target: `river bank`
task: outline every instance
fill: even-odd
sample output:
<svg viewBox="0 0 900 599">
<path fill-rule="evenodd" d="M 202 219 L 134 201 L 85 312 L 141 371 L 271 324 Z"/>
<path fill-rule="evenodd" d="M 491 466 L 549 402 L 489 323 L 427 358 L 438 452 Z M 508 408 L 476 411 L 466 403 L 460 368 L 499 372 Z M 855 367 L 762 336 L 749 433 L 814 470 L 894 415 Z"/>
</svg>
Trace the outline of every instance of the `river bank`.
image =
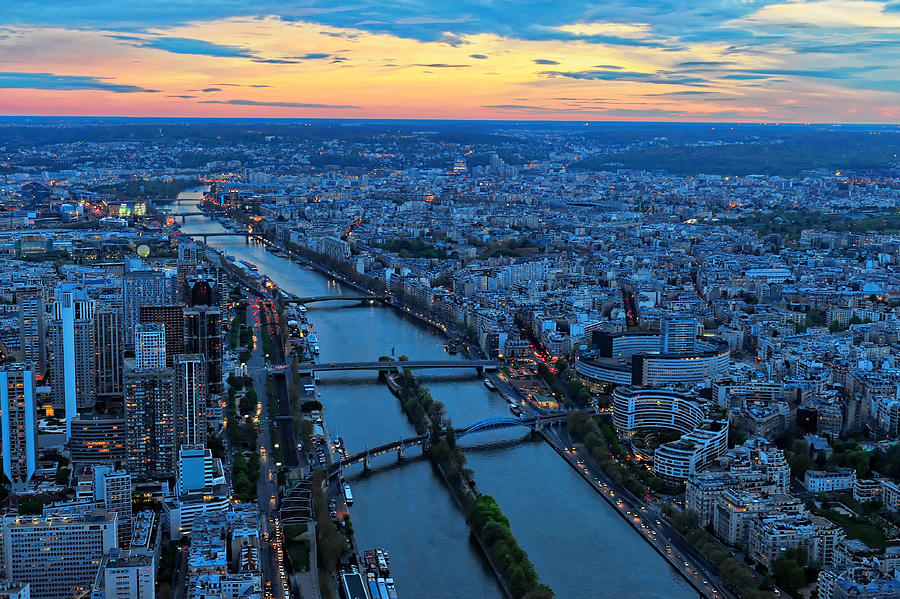
<svg viewBox="0 0 900 599">
<path fill-rule="evenodd" d="M 523 548 L 560 599 L 643 597 L 650 599 L 688 599 L 697 595 L 631 528 L 573 472 L 545 442 L 513 430 L 484 432 L 473 442 L 466 439 L 463 447 L 480 489 L 496 498 Z M 409 459 L 400 464 L 390 456 L 376 459 L 370 472 L 346 471 L 355 499 L 352 509 L 354 531 L 361 546 L 383 546 L 389 549 L 400 596 L 451 599 L 461 596 L 498 599 L 504 595 L 453 498 L 446 493 L 439 473 L 425 460 Z M 444 333 L 406 312 L 382 305 L 340 304 L 311 304 L 308 309 L 322 343 L 321 362 L 371 361 L 392 351 L 418 359 L 447 359 Z M 343 438 L 351 453 L 376 445 L 416 435 L 399 404 L 371 372 L 322 373 L 319 388 L 330 429 Z M 465 425 L 485 418 L 509 416 L 508 404 L 499 394 L 488 391 L 471 369 L 420 377 L 454 421 Z M 255 264 L 283 289 L 296 296 L 338 295 L 351 289 L 302 265 L 274 255 L 259 244 L 246 245 L 240 238 L 210 238 L 212 246 Z M 196 216 L 184 226 L 189 232 L 221 232 L 219 223 Z"/>
<path fill-rule="evenodd" d="M 385 374 L 389 387 L 404 407 L 408 417 L 419 432 L 429 431 L 430 438 L 427 453 L 465 517 L 474 537 L 507 596 L 517 599 L 524 597 L 553 598 L 553 592 L 544 585 L 540 585 L 537 572 L 511 531 L 507 520 L 493 498 L 481 494 L 474 482 L 471 471 L 466 466 L 466 456 L 457 444 L 452 421 L 444 416 L 443 404 L 434 401 L 428 389 L 419 383 L 409 370 L 396 374 Z M 492 533 L 490 542 L 485 538 L 488 530 Z"/>
</svg>

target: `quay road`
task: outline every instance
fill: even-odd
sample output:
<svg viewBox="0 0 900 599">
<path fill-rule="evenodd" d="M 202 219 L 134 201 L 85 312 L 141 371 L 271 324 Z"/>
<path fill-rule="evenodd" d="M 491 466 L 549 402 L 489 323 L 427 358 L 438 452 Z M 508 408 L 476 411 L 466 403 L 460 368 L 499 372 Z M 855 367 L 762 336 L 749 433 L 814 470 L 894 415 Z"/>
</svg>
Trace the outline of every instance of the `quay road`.
<svg viewBox="0 0 900 599">
<path fill-rule="evenodd" d="M 294 468 L 300 465 L 299 455 L 296 446 L 296 438 L 288 388 L 288 378 L 291 374 L 286 365 L 282 332 L 280 328 L 277 312 L 271 300 L 260 301 L 260 308 L 265 311 L 271 340 L 270 354 L 265 355 L 271 367 L 271 374 L 274 384 L 278 414 L 273 416 L 278 420 L 279 431 L 281 432 L 280 449 L 285 461 L 284 465 L 290 468 Z"/>
<path fill-rule="evenodd" d="M 716 573 L 705 567 L 705 562 L 693 547 L 687 544 L 677 532 L 671 528 L 654 504 L 649 505 L 626 490 L 613 485 L 606 475 L 593 460 L 589 452 L 570 438 L 566 427 L 555 427 L 542 430 L 541 434 L 550 445 L 622 515 L 643 538 L 661 555 L 704 597 L 711 599 L 722 599 L 733 596 L 724 590 L 724 585 Z"/>
<path fill-rule="evenodd" d="M 252 377 L 259 401 L 257 407 L 256 417 L 259 427 L 260 477 L 258 481 L 257 494 L 261 520 L 262 536 L 260 561 L 262 569 L 264 587 L 270 582 L 272 595 L 276 599 L 286 599 L 290 597 L 284 567 L 278 510 L 277 468 L 274 463 L 274 448 L 268 424 L 271 417 L 266 399 L 266 376 L 265 359 L 262 354 L 261 343 L 256 342 L 250 360 L 247 365 L 248 374 Z M 248 312 L 248 323 L 253 325 L 254 337 L 256 341 L 261 339 L 259 304 L 251 297 Z"/>
<path fill-rule="evenodd" d="M 701 596 L 710 599 L 724 599 L 733 595 L 724 590 L 724 585 L 716 572 L 706 566 L 706 560 L 675 531 L 670 526 L 655 504 L 648 504 L 628 491 L 613 484 L 595 462 L 584 446 L 575 443 L 569 435 L 567 427 L 546 427 L 539 431 L 544 440 L 602 496 L 667 562 L 674 567 Z M 542 409 L 525 400 L 500 372 L 493 372 L 488 377 L 494 382 L 502 396 L 508 401 L 514 401 L 517 397 L 520 408 L 532 418 L 544 413 Z"/>
</svg>

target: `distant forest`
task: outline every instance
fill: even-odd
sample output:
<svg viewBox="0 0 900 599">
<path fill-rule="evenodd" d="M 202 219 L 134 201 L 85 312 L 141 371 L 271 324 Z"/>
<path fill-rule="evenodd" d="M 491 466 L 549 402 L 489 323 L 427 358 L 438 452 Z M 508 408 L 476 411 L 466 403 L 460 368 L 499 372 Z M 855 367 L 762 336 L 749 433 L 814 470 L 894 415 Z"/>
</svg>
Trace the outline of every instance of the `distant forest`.
<svg viewBox="0 0 900 599">
<path fill-rule="evenodd" d="M 774 125 L 726 123 L 657 123 L 571 122 L 331 120 L 323 119 L 100 119 L 76 118 L 4 117 L 0 119 L 0 144 L 5 150 L 87 142 L 129 142 L 173 145 L 171 164 L 183 168 L 200 168 L 210 161 L 247 160 L 246 152 L 240 147 L 271 143 L 285 147 L 295 143 L 308 151 L 312 167 L 406 168 L 410 166 L 448 168 L 452 165 L 445 154 L 429 155 L 429 146 L 434 143 L 471 149 L 466 159 L 470 167 L 487 164 L 493 152 L 509 164 L 518 165 L 549 158 L 551 139 L 573 151 L 591 147 L 603 153 L 568 164 L 571 170 L 660 169 L 672 174 L 765 175 L 795 176 L 809 170 L 877 171 L 890 168 L 900 169 L 900 128 L 886 125 Z M 0 165 L 0 172 L 11 172 L 16 168 L 66 169 L 79 157 L 59 159 L 49 154 L 25 154 Z M 388 145 L 393 156 L 374 158 L 364 152 L 368 144 Z M 328 144 L 338 138 L 346 145 L 343 152 L 334 151 Z M 198 148 L 183 146 L 187 142 L 197 142 Z"/>
<path fill-rule="evenodd" d="M 700 174 L 735 175 L 763 174 L 767 175 L 796 176 L 807 170 L 817 169 L 874 170 L 900 166 L 900 132 L 824 131 L 795 131 L 785 131 L 777 137 L 783 142 L 774 143 L 769 139 L 761 139 L 756 143 L 698 147 L 655 147 L 601 156 L 576 162 L 570 168 L 584 170 L 614 170 L 618 168 L 631 168 L 645 170 L 663 169 L 673 174 L 695 175 Z"/>
</svg>

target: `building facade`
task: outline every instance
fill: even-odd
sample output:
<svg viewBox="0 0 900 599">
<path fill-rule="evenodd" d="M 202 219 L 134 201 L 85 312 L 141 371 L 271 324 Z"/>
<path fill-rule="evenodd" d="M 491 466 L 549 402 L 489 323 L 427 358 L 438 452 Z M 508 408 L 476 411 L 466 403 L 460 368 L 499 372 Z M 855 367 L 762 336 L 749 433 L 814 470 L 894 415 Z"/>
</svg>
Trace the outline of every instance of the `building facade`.
<svg viewBox="0 0 900 599">
<path fill-rule="evenodd" d="M 97 398 L 106 401 L 121 400 L 123 393 L 124 328 L 124 313 L 119 305 L 101 305 L 96 310 L 95 317 L 97 348 L 97 386 L 96 390 Z"/>
<path fill-rule="evenodd" d="M 174 475 L 177 443 L 175 423 L 175 407 L 174 370 L 168 367 L 162 368 L 138 369 L 126 359 L 125 376 L 125 410 L 127 433 L 127 457 L 128 469 L 136 478 L 168 478 Z"/>
<path fill-rule="evenodd" d="M 96 400 L 97 362 L 97 340 L 94 319 L 96 305 L 95 301 L 87 298 L 83 289 L 60 289 L 52 306 L 51 319 L 48 326 L 48 355 L 50 362 L 52 399 L 54 408 L 63 408 L 66 413 L 67 439 L 71 431 L 71 422 L 78 412 L 93 409 Z"/>
<path fill-rule="evenodd" d="M 32 363 L 39 376 L 43 377 L 46 368 L 45 355 L 45 330 L 44 315 L 45 309 L 42 294 L 38 287 L 26 287 L 16 291 L 19 312 L 20 354 L 23 362 Z"/>
<path fill-rule="evenodd" d="M 176 439 L 179 446 L 184 445 L 206 445 L 207 431 L 206 413 L 208 397 L 207 386 L 208 375 L 205 357 L 201 354 L 181 354 L 176 356 L 174 368 Z"/>
<path fill-rule="evenodd" d="M 116 547 L 116 516 L 101 510 L 83 514 L 72 513 L 63 515 L 37 516 L 6 516 L 0 524 L 0 541 L 2 545 L 4 559 L 3 568 L 6 579 L 29 584 L 32 599 L 71 599 L 77 593 L 90 590 L 105 555 Z"/>
<path fill-rule="evenodd" d="M 220 396 L 224 389 L 222 364 L 223 360 L 223 338 L 222 312 L 218 307 L 202 306 L 195 306 L 183 310 L 184 320 L 184 352 L 191 354 L 201 354 L 205 357 L 207 373 L 207 392 L 212 396 Z"/>
<path fill-rule="evenodd" d="M 154 305 L 165 305 L 170 303 L 171 295 L 170 284 L 164 272 L 155 270 L 133 270 L 125 273 L 123 281 L 123 300 L 125 319 L 125 343 L 133 343 L 133 333 L 135 325 L 139 322 L 139 314 L 141 306 Z"/>
<path fill-rule="evenodd" d="M 11 482 L 14 488 L 21 488 L 31 479 L 37 466 L 38 448 L 37 421 L 34 375 L 31 364 L 17 363 L 0 366 L 0 437 L 3 473 Z"/>
</svg>

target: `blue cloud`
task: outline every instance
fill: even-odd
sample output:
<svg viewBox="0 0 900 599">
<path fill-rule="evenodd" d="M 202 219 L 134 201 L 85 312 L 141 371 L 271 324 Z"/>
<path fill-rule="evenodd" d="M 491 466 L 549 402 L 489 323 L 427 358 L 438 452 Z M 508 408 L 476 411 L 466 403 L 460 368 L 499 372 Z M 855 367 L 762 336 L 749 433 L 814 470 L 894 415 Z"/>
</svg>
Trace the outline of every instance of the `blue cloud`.
<svg viewBox="0 0 900 599">
<path fill-rule="evenodd" d="M 686 61 L 678 64 L 679 67 L 704 67 L 725 66 L 734 65 L 734 62 L 726 61 Z"/>
<path fill-rule="evenodd" d="M 216 83 L 212 86 L 219 87 L 239 87 L 262 88 L 268 88 L 273 86 L 266 84 L 248 84 L 226 83 Z M 187 90 L 190 91 L 198 91 L 196 90 Z"/>
<path fill-rule="evenodd" d="M 272 64 L 298 64 L 302 61 L 290 59 L 270 58 L 254 58 L 253 62 L 259 63 Z"/>
<path fill-rule="evenodd" d="M 271 64 L 298 64 L 304 61 L 313 60 L 328 60 L 333 63 L 346 61 L 347 57 L 338 56 L 328 53 L 307 53 L 307 54 L 296 56 L 288 56 L 277 58 L 265 58 L 259 57 L 253 58 L 253 62 Z"/>
<path fill-rule="evenodd" d="M 311 103 L 271 101 L 260 101 L 244 99 L 233 99 L 231 100 L 207 100 L 201 101 L 201 103 L 212 104 L 219 104 L 243 106 L 262 106 L 273 107 L 296 108 L 335 109 L 347 109 L 354 110 L 362 108 L 356 105 L 323 104 Z"/>
<path fill-rule="evenodd" d="M 895 31 L 875 28 L 841 27 L 794 27 L 756 22 L 744 27 L 739 21 L 765 7 L 785 0 L 711 0 L 699 3 L 692 0 L 608 0 L 601 4 L 572 0 L 523 0 L 506 2 L 422 0 L 413 3 L 396 0 L 355 0 L 338 4 L 332 0 L 305 0 L 301 4 L 272 0 L 191 0 L 147 0 L 137 3 L 112 3 L 107 0 L 80 0 L 76 2 L 49 2 L 45 0 L 15 0 L 0 13 L 0 23 L 9 26 L 57 26 L 73 29 L 95 29 L 112 33 L 121 42 L 183 54 L 238 58 L 270 64 L 289 64 L 293 61 L 316 60 L 340 61 L 341 57 L 312 52 L 303 56 L 263 56 L 247 48 L 187 38 L 159 36 L 153 32 L 169 30 L 180 25 L 237 17 L 246 18 L 273 16 L 288 22 L 309 22 L 318 25 L 322 34 L 352 40 L 366 33 L 382 33 L 420 41 L 445 43 L 459 47 L 468 35 L 491 34 L 521 40 L 589 43 L 627 47 L 646 47 L 669 51 L 687 50 L 697 44 L 712 43 L 728 48 L 722 56 L 757 54 L 780 60 L 785 69 L 762 72 L 736 70 L 724 60 L 691 60 L 691 53 L 676 57 L 670 72 L 635 73 L 605 65 L 582 71 L 546 71 L 543 76 L 605 81 L 617 80 L 704 86 L 707 79 L 771 83 L 777 78 L 788 79 L 806 78 L 827 79 L 846 87 L 895 90 L 897 77 L 889 72 L 878 78 L 858 71 L 839 71 L 842 64 L 898 63 L 900 43 Z M 601 23 L 638 23 L 647 27 L 638 38 L 609 35 L 575 35 L 563 25 Z M 805 71 L 806 63 L 791 59 L 791 52 L 809 56 L 832 68 Z M 893 14 L 900 12 L 900 0 L 888 0 L 883 11 Z M 463 68 L 448 62 L 421 66 L 429 68 Z M 486 60 L 487 54 L 471 54 L 469 59 Z M 825 62 L 831 54 L 835 62 Z"/>
<path fill-rule="evenodd" d="M 549 107 L 521 104 L 498 104 L 494 105 L 485 105 L 481 107 L 485 108 L 499 110 L 525 110 L 530 111 L 553 112 L 557 112 L 557 109 Z"/>
<path fill-rule="evenodd" d="M 431 68 L 466 68 L 472 66 L 467 64 L 458 64 L 436 63 L 429 64 L 415 64 L 411 66 Z"/>
<path fill-rule="evenodd" d="M 681 91 L 665 92 L 663 93 L 647 94 L 648 96 L 659 97 L 682 97 L 705 96 L 718 95 L 720 92 L 697 90 L 683 90 Z"/>
<path fill-rule="evenodd" d="M 328 35 L 351 39 L 358 37 L 358 31 L 389 34 L 412 39 L 458 45 L 464 41 L 463 36 L 486 33 L 527 40 L 581 41 L 589 43 L 680 50 L 695 43 L 720 42 L 726 45 L 764 47 L 795 45 L 797 32 L 773 25 L 755 24 L 751 30 L 734 23 L 764 7 L 784 0 L 714 0 L 699 3 L 687 0 L 609 0 L 601 5 L 575 0 L 534 0 L 514 2 L 485 2 L 481 0 L 458 0 L 452 3 L 436 0 L 409 2 L 370 0 L 336 3 L 331 0 L 306 0 L 302 3 L 286 3 L 281 0 L 257 0 L 249 4 L 243 0 L 147 0 L 137 3 L 112 3 L 107 0 L 80 0 L 76 2 L 49 2 L 45 0 L 17 0 L 4 7 L 0 22 L 9 25 L 59 26 L 77 29 L 88 28 L 120 32 L 120 39 L 178 53 L 226 57 L 242 57 L 283 64 L 292 57 L 260 57 L 245 48 L 182 38 L 127 39 L 129 32 L 156 31 L 190 23 L 235 17 L 253 18 L 272 15 L 287 21 L 303 21 L 351 31 L 322 31 Z M 579 36 L 559 28 L 566 25 L 595 22 L 643 23 L 649 27 L 647 34 L 640 38 L 605 35 Z M 876 33 L 870 30 L 846 28 L 857 36 L 854 42 L 861 43 Z M 832 39 L 814 29 L 806 29 L 822 41 L 820 49 L 824 51 Z M 884 6 L 886 12 L 900 12 L 900 1 L 894 0 Z M 834 53 L 848 53 L 847 47 Z"/>
<path fill-rule="evenodd" d="M 702 86 L 709 85 L 705 79 L 683 75 L 678 73 L 660 71 L 651 73 L 611 70 L 588 70 L 584 71 L 542 71 L 541 75 L 552 78 L 560 77 L 584 80 L 619 81 L 626 81 L 662 84 L 672 84 Z"/>
<path fill-rule="evenodd" d="M 736 80 L 750 80 L 765 79 L 769 77 L 767 75 L 746 73 L 730 73 L 732 74 L 727 74 L 720 77 L 721 79 Z"/>
<path fill-rule="evenodd" d="M 178 54 L 200 55 L 214 57 L 245 58 L 252 58 L 253 54 L 250 50 L 236 46 L 224 45 L 198 39 L 175 37 L 156 37 L 142 40 L 134 45 L 152 48 Z"/>
<path fill-rule="evenodd" d="M 512 110 L 529 112 L 533 114 L 553 114 L 586 115 L 598 117 L 623 117 L 671 118 L 675 120 L 681 120 L 686 118 L 695 119 L 698 115 L 675 109 L 671 110 L 659 108 L 611 108 L 599 106 L 595 107 L 557 107 L 516 104 L 483 105 L 483 108 L 503 111 Z M 747 116 L 735 111 L 727 111 L 723 110 L 705 113 L 706 117 L 713 116 L 720 118 L 730 118 L 739 119 Z"/>
<path fill-rule="evenodd" d="M 565 25 L 596 22 L 648 23 L 665 38 L 676 38 L 689 32 L 702 33 L 718 29 L 723 22 L 751 14 L 759 7 L 777 0 L 751 0 L 739 3 L 720 0 L 700 4 L 686 0 L 661 0 L 651 3 L 640 0 L 610 0 L 601 6 L 579 0 L 536 0 L 525 2 L 486 2 L 479 0 L 401 2 L 377 0 L 357 0 L 341 4 L 328 0 L 308 0 L 302 3 L 286 3 L 281 0 L 260 0 L 250 3 L 240 0 L 145 0 L 139 3 L 111 3 L 106 0 L 81 0 L 77 2 L 48 2 L 44 0 L 20 0 L 4 8 L 3 22 L 19 25 L 47 25 L 120 31 L 150 31 L 214 19 L 274 15 L 286 21 L 308 21 L 326 26 L 390 34 L 413 39 L 459 44 L 463 35 L 490 33 L 522 39 L 583 40 L 589 42 L 630 46 L 659 45 L 657 41 L 611 36 L 577 36 L 557 28 Z M 335 36 L 350 37 L 356 33 L 328 32 Z"/>
<path fill-rule="evenodd" d="M 109 91 L 117 93 L 157 92 L 160 90 L 149 89 L 133 85 L 115 83 L 110 81 L 106 78 L 91 76 L 60 75 L 47 73 L 0 72 L 0 89 L 28 89 L 73 91 L 74 90 L 96 90 Z"/>
<path fill-rule="evenodd" d="M 724 77 L 729 79 L 754 78 L 763 78 L 771 76 L 787 76 L 813 78 L 834 79 L 850 79 L 857 75 L 863 74 L 881 68 L 877 66 L 860 66 L 856 67 L 842 67 L 830 69 L 754 69 L 736 70 Z"/>
<path fill-rule="evenodd" d="M 871 40 L 848 43 L 836 43 L 818 44 L 805 42 L 792 45 L 792 50 L 799 53 L 846 54 L 873 52 L 897 51 L 900 46 L 900 38 L 895 37 L 890 39 L 875 38 Z"/>
<path fill-rule="evenodd" d="M 650 39 L 631 38 L 604 34 L 584 35 L 579 35 L 553 27 L 539 26 L 531 26 L 522 30 L 516 37 L 532 41 L 577 41 L 594 44 L 633 47 L 644 47 L 661 48 L 670 45 L 661 41 Z M 569 23 L 561 23 L 560 25 L 571 24 Z"/>
<path fill-rule="evenodd" d="M 556 65 L 560 64 L 559 62 L 554 60 L 548 59 L 534 59 L 533 63 L 541 65 Z"/>
</svg>

